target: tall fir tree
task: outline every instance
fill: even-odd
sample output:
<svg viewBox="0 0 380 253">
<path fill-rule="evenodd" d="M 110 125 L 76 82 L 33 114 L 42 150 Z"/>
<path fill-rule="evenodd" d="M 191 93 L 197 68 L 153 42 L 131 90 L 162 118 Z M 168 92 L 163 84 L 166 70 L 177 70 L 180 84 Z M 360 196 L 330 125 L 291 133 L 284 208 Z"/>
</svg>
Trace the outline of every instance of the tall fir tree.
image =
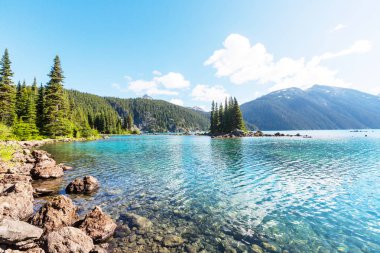
<svg viewBox="0 0 380 253">
<path fill-rule="evenodd" d="M 44 130 L 46 135 L 53 137 L 66 136 L 70 136 L 72 131 L 71 123 L 68 119 L 67 106 L 68 103 L 64 91 L 63 86 L 63 82 L 64 78 L 60 60 L 57 55 L 54 59 L 54 64 L 49 74 L 50 80 L 47 84 L 45 92 L 44 116 L 45 124 Z"/>
<path fill-rule="evenodd" d="M 38 89 L 38 95 L 36 107 L 36 113 L 37 115 L 36 120 L 36 124 L 38 128 L 40 133 L 44 132 L 43 131 L 44 123 L 44 107 L 45 101 L 44 88 L 41 83 L 41 85 Z"/>
<path fill-rule="evenodd" d="M 224 114 L 223 103 L 220 103 L 219 107 L 218 116 L 218 125 L 217 130 L 219 133 L 223 133 L 224 131 Z"/>
<path fill-rule="evenodd" d="M 239 129 L 245 131 L 246 129 L 244 122 L 242 113 L 239 105 L 236 98 L 234 98 L 233 103 L 233 111 L 232 109 L 234 121 L 234 129 Z"/>
<path fill-rule="evenodd" d="M 13 73 L 11 69 L 11 62 L 9 56 L 8 50 L 6 48 L 5 51 L 0 62 L 0 122 L 5 124 L 9 126 L 12 126 L 16 119 L 15 102 L 16 90 L 12 80 Z"/>
<path fill-rule="evenodd" d="M 132 129 L 134 124 L 133 122 L 133 118 L 131 114 L 132 113 L 129 113 L 127 119 L 127 129 L 130 130 Z"/>
<path fill-rule="evenodd" d="M 215 133 L 216 128 L 215 125 L 215 103 L 213 100 L 212 102 L 210 116 L 210 131 L 212 134 Z"/>
</svg>

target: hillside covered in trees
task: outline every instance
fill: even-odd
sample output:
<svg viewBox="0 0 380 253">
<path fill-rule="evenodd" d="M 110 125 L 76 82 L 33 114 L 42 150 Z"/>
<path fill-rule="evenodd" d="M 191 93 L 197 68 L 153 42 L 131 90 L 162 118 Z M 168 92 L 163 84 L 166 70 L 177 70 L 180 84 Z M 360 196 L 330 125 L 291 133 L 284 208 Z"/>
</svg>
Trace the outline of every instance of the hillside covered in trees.
<svg viewBox="0 0 380 253">
<path fill-rule="evenodd" d="M 67 137 L 79 137 L 90 138 L 96 136 L 100 133 L 111 134 L 136 133 L 140 130 L 152 132 L 165 132 L 170 131 L 174 132 L 207 130 L 209 117 L 206 113 L 175 105 L 165 101 L 139 98 L 132 99 L 107 98 L 72 90 L 66 90 L 63 85 L 64 77 L 59 57 L 55 57 L 53 65 L 49 74 L 49 82 L 45 85 L 37 85 L 36 78 L 30 86 L 25 82 L 15 85 L 12 79 L 13 75 L 10 57 L 6 49 L 0 63 L 0 139 L 7 139 L 17 138 L 21 140 L 36 139 L 46 137 L 54 138 Z"/>
<path fill-rule="evenodd" d="M 130 114 L 132 114 L 135 125 L 140 129 L 151 132 L 165 132 L 167 131 L 174 132 L 198 131 L 208 130 L 209 124 L 209 114 L 207 113 L 188 108 L 183 107 L 161 100 L 156 100 L 140 98 L 132 99 L 124 99 L 109 97 L 105 98 L 118 113 L 122 117 L 124 118 Z"/>
</svg>

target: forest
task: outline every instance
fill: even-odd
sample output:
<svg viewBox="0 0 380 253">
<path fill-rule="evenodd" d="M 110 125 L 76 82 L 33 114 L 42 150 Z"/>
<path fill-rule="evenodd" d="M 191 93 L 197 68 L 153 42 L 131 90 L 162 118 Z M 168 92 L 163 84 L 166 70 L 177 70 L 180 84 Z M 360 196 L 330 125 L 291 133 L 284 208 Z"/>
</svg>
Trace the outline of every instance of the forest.
<svg viewBox="0 0 380 253">
<path fill-rule="evenodd" d="M 48 138 L 94 138 L 101 134 L 123 134 L 138 133 L 142 130 L 148 132 L 173 132 L 204 131 L 209 128 L 209 114 L 191 109 L 175 105 L 162 100 L 147 99 L 141 98 L 127 99 L 103 97 L 74 90 L 68 90 L 64 88 L 64 74 L 59 56 L 56 56 L 48 76 L 49 80 L 46 85 L 38 84 L 36 77 L 30 85 L 25 82 L 18 82 L 16 86 L 12 79 L 14 75 L 8 50 L 6 48 L 0 62 L 0 139 L 4 140 L 11 139 L 26 140 Z"/>
</svg>

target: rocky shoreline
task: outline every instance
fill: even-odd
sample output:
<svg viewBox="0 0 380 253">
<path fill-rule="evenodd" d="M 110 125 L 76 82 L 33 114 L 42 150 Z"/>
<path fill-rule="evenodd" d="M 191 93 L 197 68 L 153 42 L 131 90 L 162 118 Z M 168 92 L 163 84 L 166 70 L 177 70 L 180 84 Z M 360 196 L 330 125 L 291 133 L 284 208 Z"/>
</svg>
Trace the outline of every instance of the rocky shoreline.
<svg viewBox="0 0 380 253">
<path fill-rule="evenodd" d="M 74 198 L 83 196 L 83 201 L 87 202 L 85 195 L 93 193 L 101 187 L 97 179 L 91 176 L 87 176 L 76 178 L 65 187 L 66 195 L 58 194 L 62 186 L 59 182 L 59 189 L 44 188 L 45 183 L 57 184 L 57 180 L 63 176 L 66 171 L 74 169 L 63 164 L 58 164 L 46 151 L 35 149 L 49 141 L 9 142 L 5 144 L 17 146 L 10 162 L 0 162 L 0 253 L 17 253 L 26 252 L 30 253 L 71 252 L 98 253 L 110 252 L 121 253 L 149 252 L 166 253 L 184 252 L 191 253 L 199 252 L 203 253 L 212 252 L 254 252 L 258 253 L 269 252 L 281 252 L 277 247 L 272 245 L 259 235 L 249 238 L 245 235 L 246 244 L 239 243 L 241 236 L 239 231 L 232 232 L 228 229 L 219 233 L 218 238 L 213 238 L 211 230 L 224 230 L 215 223 L 215 228 L 204 228 L 202 224 L 203 215 L 198 214 L 199 218 L 192 220 L 187 212 L 174 209 L 163 216 L 156 210 L 162 208 L 169 210 L 167 206 L 158 206 L 148 193 L 137 198 L 147 199 L 141 203 L 136 199 L 122 212 L 104 213 L 100 206 L 93 206 L 86 204 L 88 212 L 81 217 L 77 216 L 83 206 L 76 206 L 70 198 L 70 194 L 76 194 Z M 207 238 L 201 239 L 200 233 L 207 233 Z M 153 213 L 145 211 L 150 209 Z"/>
<path fill-rule="evenodd" d="M 230 138 L 249 137 L 293 137 L 308 138 L 312 138 L 311 136 L 307 135 L 302 135 L 298 133 L 293 135 L 291 134 L 285 134 L 278 132 L 274 134 L 265 134 L 259 130 L 255 132 L 249 131 L 248 132 L 237 129 L 229 133 L 215 134 L 207 134 L 212 138 Z"/>
<path fill-rule="evenodd" d="M 39 253 L 46 252 L 50 253 L 67 252 L 100 253 L 107 252 L 108 245 L 105 241 L 114 235 L 117 224 L 97 206 L 83 217 L 77 215 L 78 207 L 75 206 L 70 198 L 64 195 L 56 195 L 57 193 L 48 189 L 33 187 L 33 180 L 45 180 L 59 178 L 64 175 L 64 171 L 73 169 L 62 164 L 58 164 L 46 151 L 34 149 L 47 143 L 57 142 L 56 140 L 45 140 L 41 141 L 10 141 L 1 143 L 2 147 L 9 147 L 15 150 L 10 161 L 0 161 L 0 253 L 7 253 L 18 252 Z M 98 182 L 94 177 L 86 176 L 82 178 L 77 178 L 67 186 L 66 193 L 71 194 L 89 194 L 96 190 L 100 187 Z M 38 211 L 34 212 L 35 198 L 55 194 Z M 61 141 L 72 141 L 69 139 Z"/>
</svg>

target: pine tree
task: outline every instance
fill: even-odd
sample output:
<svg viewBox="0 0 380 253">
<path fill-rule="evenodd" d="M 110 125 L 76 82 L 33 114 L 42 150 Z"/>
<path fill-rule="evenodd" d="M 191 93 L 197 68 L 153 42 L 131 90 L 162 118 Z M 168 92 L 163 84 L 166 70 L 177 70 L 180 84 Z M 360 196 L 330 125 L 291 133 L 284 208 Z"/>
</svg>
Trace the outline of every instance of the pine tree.
<svg viewBox="0 0 380 253">
<path fill-rule="evenodd" d="M 233 111 L 234 125 L 234 129 L 239 129 L 245 131 L 246 129 L 243 118 L 241 110 L 236 98 L 234 98 L 233 103 L 233 108 L 232 113 Z"/>
<path fill-rule="evenodd" d="M 44 107 L 45 101 L 44 92 L 44 88 L 41 83 L 41 85 L 38 89 L 38 95 L 36 107 L 36 113 L 37 115 L 36 120 L 36 124 L 38 128 L 40 133 L 44 132 L 43 131 L 44 123 Z"/>
<path fill-rule="evenodd" d="M 14 86 L 12 80 L 13 73 L 11 69 L 11 62 L 9 58 L 9 54 L 6 48 L 4 54 L 0 62 L 0 122 L 5 124 L 9 126 L 12 126 L 16 118 L 15 105 L 15 96 L 16 91 Z"/>
<path fill-rule="evenodd" d="M 218 119 L 219 117 L 217 130 L 219 133 L 223 133 L 224 131 L 224 112 L 223 105 L 224 104 L 220 103 L 218 114 Z"/>
<path fill-rule="evenodd" d="M 67 105 L 68 103 L 64 92 L 63 85 L 63 80 L 64 78 L 59 57 L 57 55 L 54 60 L 54 64 L 49 74 L 50 80 L 46 86 L 45 97 L 44 114 L 44 118 L 46 123 L 45 128 L 45 132 L 48 136 L 52 137 L 63 136 L 69 136 L 72 130 L 71 123 L 67 117 Z"/>
<path fill-rule="evenodd" d="M 215 123 L 215 103 L 213 100 L 212 102 L 210 116 L 210 131 L 211 133 L 215 133 L 216 128 Z"/>
<path fill-rule="evenodd" d="M 134 123 L 133 122 L 133 118 L 131 114 L 129 112 L 127 119 L 127 126 L 128 128 L 126 129 L 131 130 L 133 127 Z"/>
<path fill-rule="evenodd" d="M 31 87 L 32 93 L 33 94 L 36 99 L 38 95 L 38 92 L 37 81 L 35 77 L 34 78 L 33 83 Z"/>
</svg>

